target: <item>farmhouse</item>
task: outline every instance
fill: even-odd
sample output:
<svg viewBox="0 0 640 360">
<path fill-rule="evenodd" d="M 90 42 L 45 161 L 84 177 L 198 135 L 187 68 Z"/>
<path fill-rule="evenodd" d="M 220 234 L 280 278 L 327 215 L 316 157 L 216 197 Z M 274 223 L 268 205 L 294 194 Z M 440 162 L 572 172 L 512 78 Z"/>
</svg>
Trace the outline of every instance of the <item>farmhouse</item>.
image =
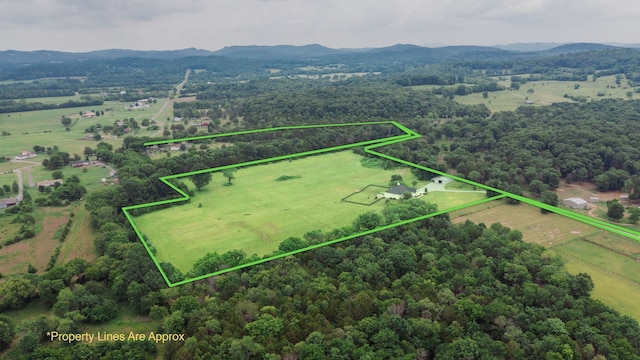
<svg viewBox="0 0 640 360">
<path fill-rule="evenodd" d="M 447 184 L 453 182 L 453 179 L 443 176 L 437 176 L 431 179 L 433 183 L 440 184 Z"/>
<path fill-rule="evenodd" d="M 92 118 L 96 116 L 95 112 L 91 111 L 85 111 L 83 117 L 86 118 Z"/>
<path fill-rule="evenodd" d="M 398 183 L 378 196 L 390 199 L 402 199 L 405 192 L 411 193 L 412 197 L 419 197 L 425 193 L 426 186 L 416 189 L 417 188 L 412 188 L 402 185 Z"/>
<path fill-rule="evenodd" d="M 599 203 L 600 200 L 599 197 L 589 197 L 588 202 L 591 203 Z"/>
<path fill-rule="evenodd" d="M 77 161 L 75 162 L 71 162 L 70 165 L 72 167 L 81 167 L 90 165 L 90 162 L 88 161 Z"/>
<path fill-rule="evenodd" d="M 13 198 L 7 198 L 5 199 L 0 199 L 0 209 L 3 209 L 8 207 L 17 205 L 18 202 L 17 199 Z"/>
<path fill-rule="evenodd" d="M 588 202 L 581 198 L 566 198 L 568 199 L 563 199 L 563 204 L 572 208 L 577 209 L 586 209 Z"/>
<path fill-rule="evenodd" d="M 33 151 L 22 151 L 19 155 L 14 157 L 14 160 L 21 160 L 31 158 L 33 158 L 37 156 Z"/>
<path fill-rule="evenodd" d="M 35 182 L 37 187 L 41 186 L 48 187 L 55 186 L 56 184 L 60 184 L 60 186 L 63 182 L 63 180 L 61 179 L 55 179 L 51 180 L 44 180 L 39 182 Z"/>
</svg>

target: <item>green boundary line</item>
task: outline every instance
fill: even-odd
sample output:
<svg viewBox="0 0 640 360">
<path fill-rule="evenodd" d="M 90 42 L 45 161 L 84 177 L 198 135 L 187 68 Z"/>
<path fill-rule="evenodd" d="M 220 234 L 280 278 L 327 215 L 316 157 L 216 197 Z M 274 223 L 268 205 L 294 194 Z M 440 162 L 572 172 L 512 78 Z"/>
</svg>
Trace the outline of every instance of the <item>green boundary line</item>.
<svg viewBox="0 0 640 360">
<path fill-rule="evenodd" d="M 379 121 L 342 124 L 324 124 L 278 127 L 202 136 L 149 142 L 143 144 L 146 146 L 240 135 L 287 130 L 374 125 L 393 125 L 405 134 L 390 137 L 321 149 L 264 159 L 161 177 L 160 180 L 179 194 L 177 198 L 130 206 L 121 209 L 169 287 L 181 285 L 224 273 L 244 268 L 329 245 L 393 228 L 465 208 L 508 197 L 522 202 L 611 232 L 640 242 L 640 233 L 607 222 L 553 206 L 531 199 L 478 183 L 456 176 L 384 154 L 373 150 L 381 147 L 419 138 L 421 135 L 395 121 Z M 461 182 L 494 192 L 496 196 L 453 207 L 423 216 L 399 222 L 299 249 L 286 253 L 280 254 L 177 282 L 170 281 L 144 239 L 129 211 L 133 210 L 160 205 L 189 201 L 190 197 L 170 182 L 169 180 L 193 175 L 270 162 L 358 147 L 363 145 L 366 153 L 405 165 L 451 178 Z"/>
</svg>

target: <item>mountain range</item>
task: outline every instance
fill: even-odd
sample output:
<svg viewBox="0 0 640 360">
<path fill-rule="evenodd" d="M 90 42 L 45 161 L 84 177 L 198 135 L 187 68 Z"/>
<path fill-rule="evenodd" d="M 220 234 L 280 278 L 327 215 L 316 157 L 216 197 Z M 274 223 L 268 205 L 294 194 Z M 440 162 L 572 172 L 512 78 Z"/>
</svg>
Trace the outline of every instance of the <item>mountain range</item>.
<svg viewBox="0 0 640 360">
<path fill-rule="evenodd" d="M 159 50 L 153 51 L 139 50 L 111 49 L 87 52 L 65 52 L 45 50 L 31 51 L 20 51 L 10 50 L 0 51 L 0 66 L 7 67 L 32 64 L 53 63 L 64 63 L 91 60 L 101 60 L 123 58 L 159 59 L 168 60 L 188 57 L 211 56 L 219 56 L 229 58 L 260 59 L 278 59 L 343 58 L 352 59 L 365 56 L 371 60 L 395 58 L 399 60 L 415 58 L 434 59 L 440 59 L 464 56 L 473 53 L 475 58 L 483 58 L 510 55 L 553 55 L 611 48 L 632 48 L 640 50 L 640 44 L 617 44 L 613 45 L 594 43 L 572 43 L 568 44 L 546 43 L 517 44 L 486 46 L 458 46 L 426 47 L 409 44 L 398 44 L 386 47 L 374 48 L 349 48 L 335 49 L 316 44 L 310 44 L 301 46 L 287 45 L 263 46 L 259 45 L 237 46 L 230 46 L 214 51 L 192 48 L 177 50 Z"/>
</svg>

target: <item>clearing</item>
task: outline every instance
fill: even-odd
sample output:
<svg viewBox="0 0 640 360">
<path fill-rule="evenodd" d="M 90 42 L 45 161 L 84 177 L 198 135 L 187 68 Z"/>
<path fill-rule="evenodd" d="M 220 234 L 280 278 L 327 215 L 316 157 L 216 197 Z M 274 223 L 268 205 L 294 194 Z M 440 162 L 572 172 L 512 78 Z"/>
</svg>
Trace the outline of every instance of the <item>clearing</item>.
<svg viewBox="0 0 640 360">
<path fill-rule="evenodd" d="M 381 212 L 386 199 L 369 206 L 343 202 L 341 199 L 370 185 L 388 186 L 391 175 L 402 174 L 404 183 L 411 184 L 416 179 L 407 167 L 388 170 L 362 167 L 360 157 L 349 150 L 256 166 L 239 168 L 232 186 L 223 186 L 226 181 L 219 173 L 214 173 L 212 182 L 202 191 L 197 191 L 189 203 L 135 217 L 137 227 L 157 250 L 156 256 L 159 262 L 170 262 L 182 271 L 189 271 L 194 262 L 208 252 L 223 253 L 232 250 L 243 250 L 248 254 L 267 255 L 278 249 L 279 243 L 289 237 L 302 237 L 306 232 L 318 229 L 326 232 L 351 224 L 358 215 L 368 211 Z M 431 192 L 420 198 L 426 201 L 436 203 L 440 210 L 482 199 L 486 196 L 482 193 Z M 372 201 L 379 191 L 371 192 L 369 187 L 359 200 Z M 295 177 L 289 180 L 275 181 L 283 175 Z"/>
</svg>

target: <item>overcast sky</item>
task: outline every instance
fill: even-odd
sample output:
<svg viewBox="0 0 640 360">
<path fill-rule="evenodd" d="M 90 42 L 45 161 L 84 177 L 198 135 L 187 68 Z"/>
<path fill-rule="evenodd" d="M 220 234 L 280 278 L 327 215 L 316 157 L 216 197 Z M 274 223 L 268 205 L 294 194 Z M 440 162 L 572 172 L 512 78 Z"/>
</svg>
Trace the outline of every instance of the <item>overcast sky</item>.
<svg viewBox="0 0 640 360">
<path fill-rule="evenodd" d="M 182 49 L 192 47 L 211 50 L 233 45 L 270 45 L 285 44 L 300 45 L 316 43 L 331 47 L 377 47 L 403 43 L 431 46 L 439 45 L 489 45 L 525 42 L 599 42 L 640 43 L 638 20 L 640 16 L 640 0 L 301 0 L 0 0 L 0 50 L 36 50 L 85 51 L 114 48 L 149 50 Z"/>
</svg>

